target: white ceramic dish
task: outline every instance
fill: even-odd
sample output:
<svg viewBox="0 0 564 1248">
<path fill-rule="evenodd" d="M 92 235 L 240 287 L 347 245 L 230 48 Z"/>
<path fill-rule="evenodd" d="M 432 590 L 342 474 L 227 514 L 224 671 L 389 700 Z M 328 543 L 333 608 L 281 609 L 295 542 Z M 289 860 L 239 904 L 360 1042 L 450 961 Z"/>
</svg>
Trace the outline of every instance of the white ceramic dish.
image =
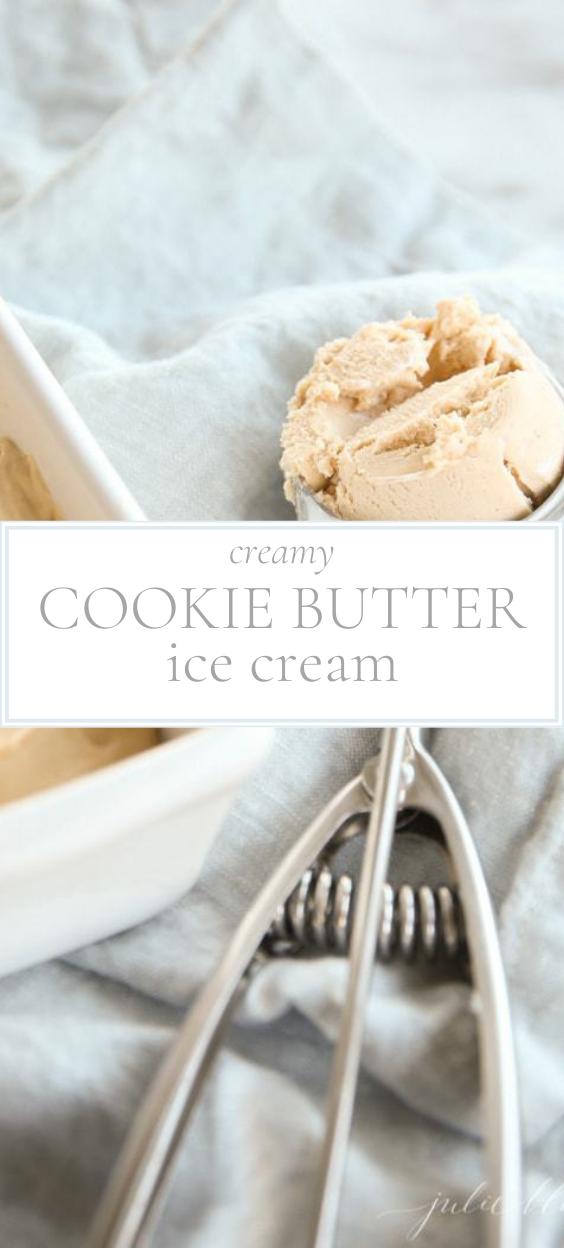
<svg viewBox="0 0 564 1248">
<path fill-rule="evenodd" d="M 0 807 L 0 974 L 4 975 L 80 947 L 146 920 L 180 898 L 195 882 L 206 855 L 240 786 L 266 755 L 272 739 L 271 730 L 238 727 L 162 732 L 163 743 L 148 751 L 54 789 Z"/>
<path fill-rule="evenodd" d="M 144 521 L 144 515 L 86 427 L 62 389 L 5 303 L 0 299 L 0 437 L 9 437 L 34 457 L 59 509 L 67 521 Z"/>
</svg>

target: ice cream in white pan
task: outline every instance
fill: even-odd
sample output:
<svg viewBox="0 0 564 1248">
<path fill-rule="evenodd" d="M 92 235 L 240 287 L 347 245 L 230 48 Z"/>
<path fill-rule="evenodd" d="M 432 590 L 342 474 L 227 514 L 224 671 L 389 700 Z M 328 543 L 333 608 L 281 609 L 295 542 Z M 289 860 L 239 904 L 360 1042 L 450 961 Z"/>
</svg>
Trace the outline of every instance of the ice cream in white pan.
<svg viewBox="0 0 564 1248">
<path fill-rule="evenodd" d="M 151 728 L 72 728 L 2 727 L 0 731 L 0 804 L 18 799 L 91 773 L 158 744 L 158 730 Z"/>
</svg>

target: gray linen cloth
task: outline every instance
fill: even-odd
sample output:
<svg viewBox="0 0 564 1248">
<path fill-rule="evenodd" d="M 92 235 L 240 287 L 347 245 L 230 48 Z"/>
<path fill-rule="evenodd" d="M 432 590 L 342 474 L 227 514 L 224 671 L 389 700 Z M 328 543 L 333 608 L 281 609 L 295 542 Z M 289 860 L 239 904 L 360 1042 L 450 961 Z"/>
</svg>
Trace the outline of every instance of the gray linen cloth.
<svg viewBox="0 0 564 1248">
<path fill-rule="evenodd" d="M 427 311 L 442 294 L 474 291 L 486 307 L 506 311 L 555 370 L 560 372 L 564 322 L 560 258 L 519 237 L 442 182 L 412 154 L 389 142 L 361 95 L 302 37 L 292 6 L 257 0 L 226 5 L 157 3 L 24 3 L 28 21 L 4 0 L 5 112 L 0 257 L 3 293 L 149 516 L 158 519 L 284 519 L 292 515 L 282 497 L 277 465 L 279 432 L 287 397 L 321 340 L 351 331 L 364 320 Z M 135 1108 L 187 1005 L 267 875 L 308 819 L 376 746 L 375 731 L 280 729 L 271 758 L 241 795 L 194 890 L 174 909 L 138 929 L 0 983 L 0 1242 L 12 1248 L 66 1248 L 84 1243 L 88 1222 Z M 328 959 L 322 965 L 284 961 L 258 977 L 227 1039 L 190 1140 L 156 1241 L 161 1248 L 275 1248 L 303 1242 L 323 1120 L 324 1088 L 345 985 L 345 965 Z M 564 735 L 561 730 L 470 730 L 434 732 L 433 749 L 467 812 L 497 905 L 514 1004 L 526 1131 L 528 1190 L 554 1199 L 526 1212 L 527 1243 L 549 1248 L 563 1241 L 559 1163 L 564 1143 L 562 849 Z M 473 1003 L 468 987 L 391 966 L 376 974 L 338 1244 L 388 1247 L 403 1241 L 439 1194 L 464 1202 L 482 1178 Z M 486 1230 L 478 1214 L 437 1213 L 416 1230 L 421 1245 L 480 1245 Z M 395 870 L 424 869 L 412 841 Z"/>
</svg>

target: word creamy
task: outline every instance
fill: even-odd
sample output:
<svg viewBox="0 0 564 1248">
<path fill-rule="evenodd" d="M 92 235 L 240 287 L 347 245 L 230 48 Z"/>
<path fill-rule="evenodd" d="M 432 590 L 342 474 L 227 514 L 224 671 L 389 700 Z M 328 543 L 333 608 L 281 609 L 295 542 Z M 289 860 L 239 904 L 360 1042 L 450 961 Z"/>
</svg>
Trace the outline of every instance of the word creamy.
<svg viewBox="0 0 564 1248">
<path fill-rule="evenodd" d="M 317 547 L 309 546 L 285 546 L 273 547 L 267 546 L 235 546 L 230 553 L 230 562 L 236 565 L 247 565 L 255 561 L 262 565 L 270 564 L 274 566 L 283 565 L 299 566 L 308 564 L 313 567 L 319 562 L 319 566 L 314 573 L 316 576 L 325 571 L 333 555 L 334 550 L 332 546 L 327 550 L 322 546 Z"/>
</svg>

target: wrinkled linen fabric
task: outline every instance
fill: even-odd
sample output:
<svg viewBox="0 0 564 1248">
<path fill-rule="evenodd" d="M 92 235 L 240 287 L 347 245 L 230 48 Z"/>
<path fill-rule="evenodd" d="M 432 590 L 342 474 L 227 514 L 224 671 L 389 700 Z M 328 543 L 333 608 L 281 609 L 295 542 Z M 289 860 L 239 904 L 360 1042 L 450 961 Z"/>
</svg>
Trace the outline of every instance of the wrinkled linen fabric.
<svg viewBox="0 0 564 1248">
<path fill-rule="evenodd" d="M 544 359 L 561 372 L 564 308 L 559 258 L 514 234 L 386 138 L 366 102 L 300 33 L 294 7 L 258 0 L 224 5 L 89 0 L 83 5 L 26 3 L 29 21 L 22 23 L 6 0 L 3 161 L 0 260 L 3 293 L 150 519 L 171 520 L 288 520 L 277 463 L 284 404 L 318 344 L 373 319 L 429 312 L 440 295 L 468 292 L 510 316 Z M 307 821 L 377 746 L 375 730 L 279 729 L 271 757 L 243 791 L 190 895 L 153 922 L 0 983 L 0 1242 L 14 1248 L 67 1248 L 84 1244 L 90 1218 L 136 1107 L 183 1014 L 263 882 Z M 305 1244 L 328 1070 L 346 982 L 343 962 L 273 963 L 255 979 L 229 1034 L 179 1165 L 178 1175 L 155 1241 L 162 1248 L 277 1248 Z M 527 1189 L 526 1244 L 548 1248 L 562 1243 L 564 1217 L 557 1191 L 564 1138 L 563 1022 L 564 734 L 559 728 L 435 731 L 431 748 L 459 796 L 477 841 L 498 912 L 514 1007 L 527 1148 Z M 375 973 L 338 1244 L 390 1248 L 413 1233 L 422 1246 L 485 1243 L 486 1217 L 426 1212 L 439 1195 L 463 1203 L 482 1180 L 474 996 L 456 979 L 388 966 Z M 407 837 L 397 848 L 393 871 L 398 879 L 426 873 L 418 843 Z"/>
</svg>

